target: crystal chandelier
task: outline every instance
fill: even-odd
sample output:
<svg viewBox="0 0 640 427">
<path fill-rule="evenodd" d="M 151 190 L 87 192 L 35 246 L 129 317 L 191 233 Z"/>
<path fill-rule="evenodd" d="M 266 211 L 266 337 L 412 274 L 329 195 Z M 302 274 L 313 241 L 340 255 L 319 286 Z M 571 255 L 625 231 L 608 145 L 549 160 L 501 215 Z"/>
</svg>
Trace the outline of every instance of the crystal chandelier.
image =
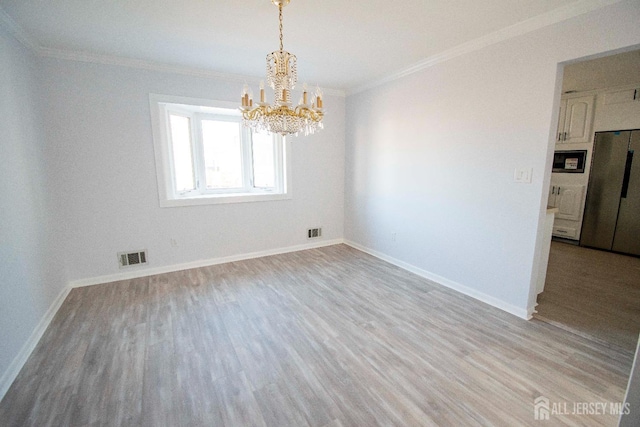
<svg viewBox="0 0 640 427">
<path fill-rule="evenodd" d="M 265 97 L 264 81 L 260 83 L 260 99 L 254 107 L 252 92 L 249 86 L 245 84 L 243 89 L 240 109 L 242 113 L 244 125 L 257 131 L 264 131 L 283 135 L 304 133 L 304 135 L 313 134 L 316 130 L 323 129 L 323 106 L 322 93 L 318 87 L 314 95 L 309 94 L 305 83 L 299 103 L 296 107 L 292 109 L 291 96 L 291 90 L 295 88 L 297 81 L 297 57 L 283 49 L 283 7 L 289 4 L 290 0 L 270 0 L 274 5 L 278 6 L 279 12 L 280 50 L 267 54 L 267 83 L 274 91 L 275 99 L 274 106 L 267 103 Z"/>
</svg>

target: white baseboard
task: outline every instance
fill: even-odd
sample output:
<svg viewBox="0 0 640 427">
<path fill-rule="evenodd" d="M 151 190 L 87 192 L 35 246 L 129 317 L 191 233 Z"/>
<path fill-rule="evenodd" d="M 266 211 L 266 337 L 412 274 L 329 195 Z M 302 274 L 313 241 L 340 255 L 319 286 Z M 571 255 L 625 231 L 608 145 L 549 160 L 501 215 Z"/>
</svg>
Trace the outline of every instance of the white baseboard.
<svg viewBox="0 0 640 427">
<path fill-rule="evenodd" d="M 0 379 L 0 401 L 3 399 L 6 393 L 33 351 L 69 293 L 71 288 L 67 285 L 58 295 L 40 321 L 27 340 Z"/>
<path fill-rule="evenodd" d="M 537 308 L 538 304 L 536 300 L 532 306 L 528 307 L 527 312 L 527 318 L 528 320 L 532 319 L 534 314 L 537 313 Z"/>
<path fill-rule="evenodd" d="M 516 316 L 523 319 L 528 320 L 532 317 L 529 310 L 518 307 L 491 296 L 448 279 L 387 255 L 361 245 L 352 241 L 345 240 L 344 243 L 354 248 L 397 266 L 424 278 L 431 281 L 466 295 Z"/>
<path fill-rule="evenodd" d="M 334 245 L 344 243 L 344 239 L 329 240 L 303 244 L 248 253 L 222 257 L 200 260 L 184 263 L 152 268 L 143 268 L 115 274 L 82 279 L 70 282 L 69 287 L 74 288 L 113 282 L 178 271 L 232 262 L 286 253 L 316 248 Z"/>
</svg>

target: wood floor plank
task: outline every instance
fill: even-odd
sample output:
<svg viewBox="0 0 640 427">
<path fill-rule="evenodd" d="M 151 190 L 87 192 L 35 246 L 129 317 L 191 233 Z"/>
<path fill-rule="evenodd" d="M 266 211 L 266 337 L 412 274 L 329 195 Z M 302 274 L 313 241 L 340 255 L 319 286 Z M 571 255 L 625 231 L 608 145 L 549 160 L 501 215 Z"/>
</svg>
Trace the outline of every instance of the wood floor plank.
<svg viewBox="0 0 640 427">
<path fill-rule="evenodd" d="M 252 390 L 252 387 L 243 371 L 221 378 L 216 381 L 216 390 L 221 407 L 224 426 L 239 426 L 266 427 L 265 420 L 258 404 Z"/>
<path fill-rule="evenodd" d="M 294 403 L 286 387 L 279 382 L 269 384 L 254 392 L 257 401 L 266 424 L 269 427 L 309 427 L 310 425 L 307 421 L 304 415 Z M 288 408 L 288 411 L 282 411 L 281 408 Z"/>
<path fill-rule="evenodd" d="M 120 426 L 141 425 L 246 427 L 289 426 L 329 427 L 537 425 L 533 417 L 533 400 L 542 395 L 555 402 L 621 402 L 632 361 L 632 354 L 536 320 L 528 322 L 440 286 L 346 246 L 327 247 L 123 281 L 72 290 L 0 405 L 1 426 Z M 608 426 L 617 424 L 617 416 L 557 414 L 553 424 Z"/>
<path fill-rule="evenodd" d="M 173 341 L 162 341 L 147 347 L 146 352 L 142 402 L 143 425 L 151 427 L 161 425 L 180 425 L 180 415 L 178 411 L 179 406 L 177 400 L 177 370 L 175 361 L 174 346 Z"/>
<path fill-rule="evenodd" d="M 318 379 L 298 353 L 292 346 L 287 348 L 288 357 L 280 361 L 286 374 L 283 379 L 284 385 L 287 389 L 288 393 L 294 404 L 305 416 L 308 423 L 311 427 L 321 427 L 330 422 L 332 418 L 345 417 L 322 384 L 322 380 Z"/>
</svg>

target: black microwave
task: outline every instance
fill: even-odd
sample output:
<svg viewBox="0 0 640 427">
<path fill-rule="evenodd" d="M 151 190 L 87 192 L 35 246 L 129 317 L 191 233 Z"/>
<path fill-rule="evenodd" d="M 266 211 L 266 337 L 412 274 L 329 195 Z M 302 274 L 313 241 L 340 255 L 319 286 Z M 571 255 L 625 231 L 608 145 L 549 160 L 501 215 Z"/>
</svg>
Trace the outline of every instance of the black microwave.
<svg viewBox="0 0 640 427">
<path fill-rule="evenodd" d="M 555 151 L 553 161 L 552 173 L 584 173 L 586 160 L 587 150 L 572 150 L 570 151 Z"/>
</svg>

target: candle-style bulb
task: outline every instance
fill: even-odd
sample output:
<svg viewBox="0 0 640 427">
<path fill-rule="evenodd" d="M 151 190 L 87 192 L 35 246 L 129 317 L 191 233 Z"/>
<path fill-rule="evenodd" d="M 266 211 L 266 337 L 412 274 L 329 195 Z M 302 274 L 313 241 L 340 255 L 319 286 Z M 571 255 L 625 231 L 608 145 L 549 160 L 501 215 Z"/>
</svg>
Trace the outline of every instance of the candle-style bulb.
<svg viewBox="0 0 640 427">
<path fill-rule="evenodd" d="M 248 84 L 244 83 L 241 95 L 241 103 L 242 107 L 246 107 L 249 105 L 248 92 L 249 88 Z"/>
<path fill-rule="evenodd" d="M 323 94 L 321 89 L 318 86 L 316 89 L 316 105 L 317 109 L 322 109 L 323 107 L 323 102 L 322 98 Z"/>
</svg>

